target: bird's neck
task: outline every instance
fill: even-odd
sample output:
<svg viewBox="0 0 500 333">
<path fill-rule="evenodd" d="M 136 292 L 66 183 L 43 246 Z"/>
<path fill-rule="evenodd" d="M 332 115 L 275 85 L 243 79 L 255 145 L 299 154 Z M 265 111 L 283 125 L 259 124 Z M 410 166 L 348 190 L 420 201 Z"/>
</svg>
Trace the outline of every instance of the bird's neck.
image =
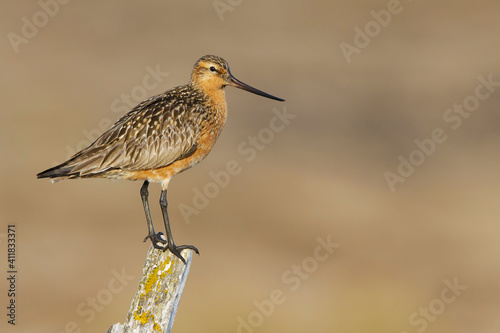
<svg viewBox="0 0 500 333">
<path fill-rule="evenodd" d="M 226 109 L 226 105 L 225 90 L 223 89 L 217 89 L 215 90 L 205 90 L 205 94 L 208 96 L 210 101 L 215 105 L 216 105 L 219 110 L 224 110 Z"/>
<path fill-rule="evenodd" d="M 213 85 L 205 84 L 202 82 L 197 82 L 197 84 L 191 84 L 197 89 L 203 93 L 207 98 L 210 104 L 212 104 L 216 109 L 222 111 L 224 114 L 226 110 L 225 88 L 214 88 Z"/>
</svg>

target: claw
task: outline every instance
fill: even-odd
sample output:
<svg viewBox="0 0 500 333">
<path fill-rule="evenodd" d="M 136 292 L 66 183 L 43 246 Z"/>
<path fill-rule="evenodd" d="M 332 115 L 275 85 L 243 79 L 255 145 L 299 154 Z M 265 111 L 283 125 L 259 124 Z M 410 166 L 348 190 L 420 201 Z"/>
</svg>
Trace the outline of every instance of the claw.
<svg viewBox="0 0 500 333">
<path fill-rule="evenodd" d="M 186 249 L 190 249 L 194 251 L 198 254 L 199 254 L 199 252 L 197 248 L 193 246 L 189 245 L 183 245 L 177 246 L 174 244 L 168 244 L 164 249 L 165 252 L 168 248 L 168 250 L 177 257 L 185 264 L 186 264 L 186 262 L 184 258 L 182 257 L 181 252 Z"/>
</svg>

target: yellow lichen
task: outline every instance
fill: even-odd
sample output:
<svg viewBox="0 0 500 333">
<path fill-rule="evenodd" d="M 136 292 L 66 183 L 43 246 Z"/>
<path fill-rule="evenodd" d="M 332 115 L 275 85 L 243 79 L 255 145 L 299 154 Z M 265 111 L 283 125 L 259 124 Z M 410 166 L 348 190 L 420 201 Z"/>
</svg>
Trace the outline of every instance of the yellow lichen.
<svg viewBox="0 0 500 333">
<path fill-rule="evenodd" d="M 140 307 L 135 311 L 134 316 L 135 321 L 139 321 L 140 323 L 144 325 L 145 324 L 152 318 L 152 316 L 149 311 L 142 313 L 141 309 L 143 309 Z"/>
<path fill-rule="evenodd" d="M 147 294 L 153 290 L 158 280 L 158 273 L 159 267 L 157 266 L 152 270 L 148 276 L 147 280 L 145 284 L 145 293 Z"/>
<path fill-rule="evenodd" d="M 172 258 L 169 257 L 167 261 L 162 262 L 160 265 L 161 265 L 161 269 L 162 273 L 160 277 L 162 280 L 166 277 L 167 273 L 169 276 L 172 272 L 172 267 L 171 262 L 172 264 Z M 168 270 L 165 271 L 165 269 L 168 264 L 169 266 Z"/>
</svg>

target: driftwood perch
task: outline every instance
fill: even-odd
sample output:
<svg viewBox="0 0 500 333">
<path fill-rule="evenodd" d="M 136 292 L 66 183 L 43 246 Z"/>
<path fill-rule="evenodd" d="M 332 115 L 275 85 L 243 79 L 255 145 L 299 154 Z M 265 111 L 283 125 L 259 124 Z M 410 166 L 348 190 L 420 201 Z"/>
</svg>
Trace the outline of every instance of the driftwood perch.
<svg viewBox="0 0 500 333">
<path fill-rule="evenodd" d="M 160 251 L 155 249 L 151 246 L 148 252 L 143 271 L 143 275 L 139 283 L 138 290 L 131 304 L 127 317 L 126 323 L 122 324 L 119 323 L 115 324 L 108 329 L 107 333 L 123 333 L 170 332 L 186 280 L 188 275 L 193 254 L 193 250 L 183 250 L 182 255 L 186 261 L 186 265 L 169 251 Z"/>
</svg>

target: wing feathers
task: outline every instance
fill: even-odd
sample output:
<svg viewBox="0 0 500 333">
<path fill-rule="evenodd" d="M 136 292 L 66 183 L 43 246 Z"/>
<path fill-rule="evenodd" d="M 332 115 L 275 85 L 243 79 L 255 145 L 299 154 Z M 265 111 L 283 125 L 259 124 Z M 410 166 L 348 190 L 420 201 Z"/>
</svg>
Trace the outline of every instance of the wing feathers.
<svg viewBox="0 0 500 333">
<path fill-rule="evenodd" d="M 52 170 L 49 176 L 58 174 L 56 177 L 83 177 L 103 173 L 109 170 L 117 169 L 130 170 L 146 170 L 164 167 L 190 154 L 196 150 L 196 142 L 201 129 L 201 107 L 199 102 L 190 104 L 181 98 L 176 98 L 170 91 L 170 95 L 161 94 L 153 97 L 143 102 L 121 118 L 107 131 L 103 134 L 90 146 L 78 153 L 69 160 Z"/>
</svg>

